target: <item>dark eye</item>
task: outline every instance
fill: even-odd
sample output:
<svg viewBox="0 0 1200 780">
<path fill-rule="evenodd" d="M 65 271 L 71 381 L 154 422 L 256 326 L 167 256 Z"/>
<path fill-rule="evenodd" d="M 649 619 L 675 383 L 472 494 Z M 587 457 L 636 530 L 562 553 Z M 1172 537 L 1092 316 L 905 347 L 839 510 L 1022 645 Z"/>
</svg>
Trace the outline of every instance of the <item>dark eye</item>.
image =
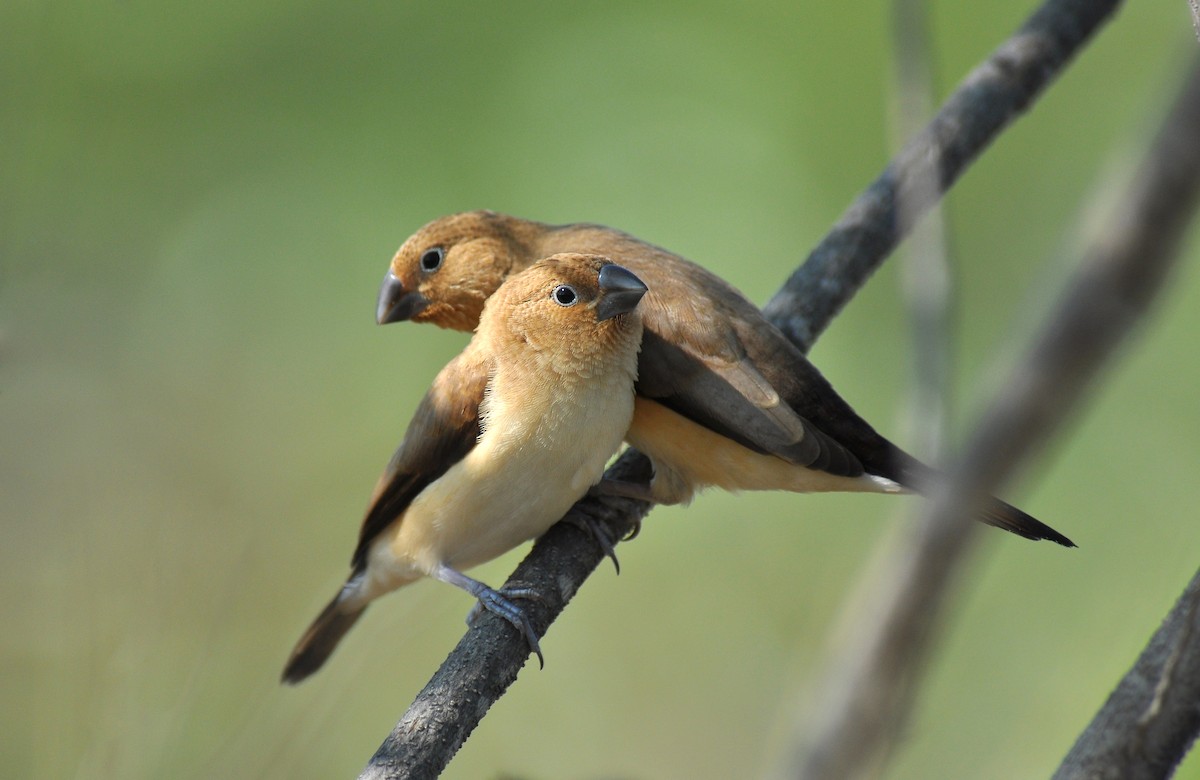
<svg viewBox="0 0 1200 780">
<path fill-rule="evenodd" d="M 434 272 L 440 268 L 444 259 L 445 252 L 442 247 L 433 247 L 425 251 L 421 256 L 419 262 L 422 270 L 426 272 Z"/>
<path fill-rule="evenodd" d="M 560 285 L 553 290 L 551 297 L 554 301 L 561 306 L 566 307 L 572 306 L 577 302 L 578 298 L 576 291 L 571 287 L 567 285 Z"/>
</svg>

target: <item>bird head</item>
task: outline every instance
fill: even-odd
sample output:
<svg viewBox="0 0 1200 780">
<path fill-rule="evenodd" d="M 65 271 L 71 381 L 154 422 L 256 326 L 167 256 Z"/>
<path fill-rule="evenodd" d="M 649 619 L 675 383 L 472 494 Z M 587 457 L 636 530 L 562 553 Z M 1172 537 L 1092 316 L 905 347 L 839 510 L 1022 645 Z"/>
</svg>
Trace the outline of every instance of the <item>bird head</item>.
<svg viewBox="0 0 1200 780">
<path fill-rule="evenodd" d="M 599 255 L 563 253 L 540 260 L 504 282 L 486 304 L 480 321 L 479 332 L 499 344 L 515 344 L 544 356 L 575 359 L 575 369 L 583 371 L 593 358 L 601 358 L 608 350 L 623 350 L 635 356 L 641 338 L 641 319 L 636 310 L 639 302 L 647 291 L 646 285 L 630 271 Z"/>
<path fill-rule="evenodd" d="M 393 258 L 381 287 L 377 307 L 377 323 L 382 324 L 406 320 L 425 322 L 456 330 L 469 331 L 475 328 L 486 301 L 512 271 L 528 265 L 534 232 L 543 226 L 490 211 L 473 211 L 443 217 L 424 226 L 404 243 Z"/>
</svg>

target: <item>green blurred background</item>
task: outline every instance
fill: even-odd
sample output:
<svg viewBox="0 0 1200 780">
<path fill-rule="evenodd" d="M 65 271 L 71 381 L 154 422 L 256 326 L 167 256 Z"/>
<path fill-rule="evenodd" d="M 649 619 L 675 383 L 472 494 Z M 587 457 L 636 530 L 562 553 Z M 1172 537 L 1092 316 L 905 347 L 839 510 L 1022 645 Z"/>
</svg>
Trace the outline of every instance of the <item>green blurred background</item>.
<svg viewBox="0 0 1200 780">
<path fill-rule="evenodd" d="M 596 221 L 618 226 L 704 263 L 763 303 L 889 157 L 890 14 L 887 3 L 332 3 L 12 2 L 0 4 L 0 511 L 2 777 L 353 777 L 460 635 L 469 599 L 442 584 L 420 583 L 375 606 L 323 672 L 296 690 L 277 685 L 280 666 L 297 635 L 341 582 L 368 494 L 429 380 L 466 338 L 426 327 L 373 325 L 375 291 L 395 246 L 429 218 L 482 206 L 549 221 Z M 637 541 L 622 547 L 622 576 L 603 566 L 544 640 L 546 670 L 527 669 L 451 764 L 447 777 L 726 778 L 763 772 L 784 747 L 781 727 L 815 677 L 837 609 L 880 538 L 902 529 L 913 501 L 861 496 L 712 495 L 685 509 L 655 510 Z M 1067 431 L 1006 495 L 1080 542 L 1078 552 L 986 532 L 890 778 L 1047 776 L 1200 564 L 1196 335 L 1200 320 L 1200 278 L 1186 262 L 1157 309 Z M 1161 116 L 1194 41 L 1184 2 L 1129 4 L 1040 102 L 973 167 L 947 200 L 962 296 L 955 336 L 959 436 L 1057 294 L 1096 191 L 1134 160 Z M 815 348 L 814 360 L 865 416 L 904 443 L 911 350 L 894 267 L 886 267 L 854 301 Z M 931 12 L 941 96 L 1022 21 L 1032 3 L 936 3 Z M 499 584 L 520 551 L 475 572 Z"/>
</svg>

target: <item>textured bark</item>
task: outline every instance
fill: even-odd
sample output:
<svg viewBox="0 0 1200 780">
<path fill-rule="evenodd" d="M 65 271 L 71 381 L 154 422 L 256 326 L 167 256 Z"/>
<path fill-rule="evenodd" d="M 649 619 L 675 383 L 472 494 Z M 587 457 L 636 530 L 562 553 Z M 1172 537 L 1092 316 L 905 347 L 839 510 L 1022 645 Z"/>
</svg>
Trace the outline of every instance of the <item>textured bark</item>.
<svg viewBox="0 0 1200 780">
<path fill-rule="evenodd" d="M 1077 741 L 1054 776 L 1054 780 L 1145 780 L 1170 777 L 1193 742 L 1200 727 L 1200 576 L 1198 572 L 1139 658 Z"/>
</svg>

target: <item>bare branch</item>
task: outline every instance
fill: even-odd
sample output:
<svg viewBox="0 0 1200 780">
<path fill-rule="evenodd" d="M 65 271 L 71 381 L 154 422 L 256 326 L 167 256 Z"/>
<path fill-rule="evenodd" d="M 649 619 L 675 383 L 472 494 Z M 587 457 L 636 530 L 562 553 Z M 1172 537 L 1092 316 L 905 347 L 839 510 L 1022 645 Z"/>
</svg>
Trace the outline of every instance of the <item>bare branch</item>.
<svg viewBox="0 0 1200 780">
<path fill-rule="evenodd" d="M 1192 743 L 1200 726 L 1200 572 L 1196 573 L 1181 597 L 1131 669 L 1075 744 L 1054 776 L 1055 780 L 1086 778 L 1090 780 L 1161 778 L 1169 777 Z"/>
<path fill-rule="evenodd" d="M 1189 5 L 1193 20 L 1194 27 L 1198 40 L 1200 40 L 1200 0 L 1189 0 Z"/>
<path fill-rule="evenodd" d="M 938 195 L 951 185 L 985 146 L 1008 125 L 1014 115 L 1028 107 L 1119 4 L 1119 0 L 1047 0 L 1023 27 L 965 80 L 928 128 L 901 153 L 883 174 L 848 210 L 839 223 L 768 305 L 765 313 L 805 350 L 900 239 L 895 207 L 897 192 L 905 198 L 917 171 L 938 171 Z M 372 758 L 361 778 L 434 777 L 444 768 L 490 706 L 512 682 L 529 651 L 523 639 L 507 624 L 486 613 L 460 642 Z M 602 558 L 596 544 L 571 528 L 554 528 L 539 540 L 508 582 L 532 585 L 544 600 L 530 603 L 531 620 L 540 637 Z M 613 501 L 605 510 L 597 499 L 584 499 L 590 513 L 607 512 L 600 521 L 613 538 L 623 538 L 649 509 L 643 503 Z M 624 454 L 608 475 L 618 479 L 648 473 L 649 462 L 635 451 Z M 914 211 L 914 216 L 924 213 L 931 204 L 925 203 Z"/>
<path fill-rule="evenodd" d="M 914 218 L 924 213 L 1018 114 L 1027 109 L 1072 57 L 1119 5 L 1119 0 L 1047 0 L 1020 29 L 968 75 L 921 134 L 912 139 L 875 182 L 853 202 L 833 228 L 763 310 L 798 345 L 807 350 L 826 325 L 904 236 L 907 228 L 897 218 L 896 202 L 904 202 Z M 921 199 L 918 183 L 931 175 L 940 185 L 933 199 Z"/>
</svg>

